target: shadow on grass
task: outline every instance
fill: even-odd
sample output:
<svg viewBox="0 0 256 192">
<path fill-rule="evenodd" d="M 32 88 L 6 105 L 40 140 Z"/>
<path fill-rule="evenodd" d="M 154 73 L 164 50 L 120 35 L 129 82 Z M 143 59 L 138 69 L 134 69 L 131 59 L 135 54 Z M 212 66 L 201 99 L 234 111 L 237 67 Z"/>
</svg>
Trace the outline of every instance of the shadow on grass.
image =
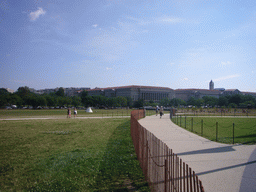
<svg viewBox="0 0 256 192">
<path fill-rule="evenodd" d="M 252 134 L 248 135 L 244 135 L 236 137 L 237 138 L 256 138 L 256 134 Z"/>
<path fill-rule="evenodd" d="M 28 191 L 133 191 L 137 190 L 142 191 L 150 191 L 143 174 L 138 161 L 137 161 L 130 133 L 130 122 L 129 120 L 124 123 L 120 124 L 113 132 L 107 144 L 106 148 L 96 148 L 91 150 L 84 148 L 52 155 L 47 158 L 38 160 L 36 164 L 31 167 L 31 172 L 35 173 L 34 178 L 36 182 L 31 186 L 23 187 Z"/>
<path fill-rule="evenodd" d="M 95 182 L 95 187 L 96 187 L 94 191 L 133 191 L 137 190 L 142 191 L 150 191 L 147 182 L 145 182 L 144 176 L 140 167 L 139 162 L 136 158 L 134 147 L 132 141 L 130 134 L 130 121 L 127 121 L 116 128 L 113 134 L 109 139 L 105 153 L 99 167 L 99 172 L 96 178 Z"/>
</svg>

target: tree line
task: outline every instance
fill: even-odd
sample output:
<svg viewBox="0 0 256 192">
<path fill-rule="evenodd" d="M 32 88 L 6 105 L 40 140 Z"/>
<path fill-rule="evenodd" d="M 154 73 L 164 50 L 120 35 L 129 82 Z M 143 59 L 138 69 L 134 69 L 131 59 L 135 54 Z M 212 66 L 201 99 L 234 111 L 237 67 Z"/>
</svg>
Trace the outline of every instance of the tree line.
<svg viewBox="0 0 256 192">
<path fill-rule="evenodd" d="M 70 107 L 72 106 L 77 107 L 81 106 L 88 107 L 111 108 L 116 107 L 132 107 L 139 108 L 145 106 L 154 106 L 158 105 L 166 107 L 192 106 L 203 107 L 201 106 L 214 107 L 218 106 L 221 107 L 229 107 L 234 108 L 238 107 L 245 108 L 256 108 L 256 100 L 254 96 L 248 95 L 240 95 L 242 94 L 222 96 L 218 98 L 209 96 L 205 96 L 201 98 L 197 99 L 195 97 L 191 97 L 186 103 L 184 100 L 177 98 L 170 99 L 166 98 L 162 99 L 159 103 L 154 103 L 154 101 L 145 102 L 144 100 L 140 99 L 137 101 L 133 102 L 131 97 L 123 97 L 121 96 L 109 98 L 100 95 L 94 96 L 89 96 L 87 91 L 82 91 L 79 95 L 73 96 L 65 96 L 64 88 L 59 88 L 58 91 L 47 94 L 42 94 L 42 95 L 31 92 L 29 88 L 25 86 L 26 87 L 19 87 L 15 93 L 10 93 L 5 89 L 0 89 L 0 107 L 2 108 L 6 106 L 15 105 L 19 108 L 31 106 L 35 109 L 39 107 Z"/>
<path fill-rule="evenodd" d="M 41 107 L 49 107 L 53 108 L 60 107 L 73 107 L 71 106 L 77 107 L 81 106 L 86 107 L 112 108 L 113 107 L 132 107 L 132 98 L 119 96 L 120 97 L 109 98 L 100 95 L 96 96 L 89 96 L 87 91 L 82 91 L 79 95 L 73 96 L 65 96 L 64 89 L 60 87 L 58 91 L 47 94 L 37 94 L 30 91 L 29 87 L 25 86 L 26 87 L 19 87 L 15 93 L 10 93 L 4 89 L 0 89 L 0 107 L 2 108 L 6 106 L 16 105 L 19 109 L 20 108 L 31 106 L 35 109 Z"/>
<path fill-rule="evenodd" d="M 234 95 L 231 95 L 221 96 L 218 98 L 210 96 L 205 96 L 201 98 L 197 99 L 194 97 L 190 97 L 188 101 L 186 102 L 183 100 L 176 98 L 169 100 L 171 99 L 166 98 L 160 101 L 160 105 L 165 107 L 172 106 L 178 107 L 179 106 L 190 106 L 188 105 L 199 107 L 205 106 L 210 107 L 223 107 L 238 108 L 236 107 L 243 108 L 256 108 L 256 98 L 250 95 L 245 95 L 238 94 Z"/>
</svg>

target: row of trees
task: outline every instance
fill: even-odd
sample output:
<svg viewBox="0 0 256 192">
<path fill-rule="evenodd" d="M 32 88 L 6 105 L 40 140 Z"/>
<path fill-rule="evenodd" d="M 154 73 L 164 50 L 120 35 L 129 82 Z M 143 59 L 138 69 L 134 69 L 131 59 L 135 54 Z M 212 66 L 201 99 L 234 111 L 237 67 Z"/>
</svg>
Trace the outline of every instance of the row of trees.
<svg viewBox="0 0 256 192">
<path fill-rule="evenodd" d="M 236 94 L 238 95 L 234 95 L 222 96 L 218 98 L 209 96 L 205 96 L 201 98 L 197 99 L 193 97 L 189 97 L 191 98 L 186 102 L 180 99 L 175 98 L 171 100 L 166 98 L 160 101 L 160 105 L 163 106 L 175 106 L 175 107 L 183 105 L 185 106 L 189 106 L 188 105 L 200 107 L 205 106 L 209 107 L 209 106 L 213 107 L 217 106 L 224 107 L 230 107 L 234 108 L 239 107 L 243 108 L 252 107 L 256 107 L 256 98 L 250 95 L 244 95 Z"/>
<path fill-rule="evenodd" d="M 109 98 L 102 96 L 88 96 L 88 93 L 84 90 L 80 95 L 71 97 L 65 96 L 64 89 L 59 87 L 59 90 L 53 93 L 39 95 L 39 94 L 32 93 L 28 87 L 21 87 L 14 93 L 9 93 L 4 89 L 0 89 L 0 107 L 15 105 L 19 108 L 30 106 L 34 108 L 38 108 L 39 106 L 44 107 L 62 107 L 66 106 L 67 107 L 73 106 L 75 107 L 82 106 L 89 107 L 87 106 L 100 107 L 128 107 L 126 106 L 132 107 L 132 99 L 128 97 L 121 97 Z"/>
<path fill-rule="evenodd" d="M 27 87 L 21 87 L 14 93 L 9 93 L 4 89 L 0 89 L 0 107 L 11 105 L 16 105 L 20 108 L 26 106 L 31 106 L 36 109 L 38 106 L 45 107 L 45 106 L 50 107 L 64 106 L 68 107 L 72 106 L 76 107 L 81 106 L 89 107 L 87 106 L 98 107 L 135 107 L 137 108 L 145 106 L 154 106 L 158 105 L 168 107 L 175 106 L 173 107 L 184 106 L 188 106 L 188 105 L 200 107 L 204 106 L 208 106 L 233 107 L 233 108 L 238 107 L 246 108 L 247 107 L 256 107 L 256 100 L 253 96 L 249 95 L 242 95 L 222 96 L 218 98 L 215 97 L 205 96 L 202 98 L 197 99 L 192 97 L 186 102 L 183 100 L 177 98 L 171 99 L 166 98 L 162 99 L 159 103 L 154 103 L 153 101 L 145 102 L 141 99 L 137 101 L 133 102 L 131 97 L 118 97 L 108 98 L 104 96 L 88 96 L 88 92 L 84 91 L 79 95 L 70 97 L 66 96 L 63 88 L 59 88 L 59 90 L 53 93 L 45 94 L 41 95 L 30 92 L 30 89 Z"/>
</svg>

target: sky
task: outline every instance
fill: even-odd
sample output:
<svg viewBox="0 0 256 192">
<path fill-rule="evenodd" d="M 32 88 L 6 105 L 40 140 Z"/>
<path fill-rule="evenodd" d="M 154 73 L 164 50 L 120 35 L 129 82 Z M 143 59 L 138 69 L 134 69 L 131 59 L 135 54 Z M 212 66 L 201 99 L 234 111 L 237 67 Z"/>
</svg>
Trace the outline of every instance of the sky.
<svg viewBox="0 0 256 192">
<path fill-rule="evenodd" d="M 100 88 L 120 86 L 138 85 L 168 87 L 174 89 L 198 88 L 203 89 L 209 89 L 209 82 L 213 80 L 215 88 L 236 89 L 243 91 L 256 92 L 256 0 L 158 0 L 65 0 L 0 0 L 0 87 L 16 90 L 20 87 L 25 86 L 36 89 L 41 89 L 61 87 L 80 87 Z"/>
</svg>

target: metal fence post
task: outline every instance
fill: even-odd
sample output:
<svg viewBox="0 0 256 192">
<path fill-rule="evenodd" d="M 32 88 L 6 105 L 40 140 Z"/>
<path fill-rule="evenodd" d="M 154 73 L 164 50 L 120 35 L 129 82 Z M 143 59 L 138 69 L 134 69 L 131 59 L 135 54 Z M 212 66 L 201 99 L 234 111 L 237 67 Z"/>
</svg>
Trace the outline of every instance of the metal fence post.
<svg viewBox="0 0 256 192">
<path fill-rule="evenodd" d="M 193 133 L 193 118 L 192 116 L 191 123 L 191 129 Z"/>
<path fill-rule="evenodd" d="M 233 145 L 234 143 L 234 132 L 235 124 L 233 122 Z"/>
<path fill-rule="evenodd" d="M 203 136 L 203 118 L 201 121 L 201 136 Z"/>
<path fill-rule="evenodd" d="M 218 139 L 218 122 L 216 122 L 216 142 Z"/>
<path fill-rule="evenodd" d="M 186 115 L 185 117 L 185 130 L 186 128 Z"/>
<path fill-rule="evenodd" d="M 180 128 L 181 126 L 181 114 L 180 116 Z"/>
</svg>

